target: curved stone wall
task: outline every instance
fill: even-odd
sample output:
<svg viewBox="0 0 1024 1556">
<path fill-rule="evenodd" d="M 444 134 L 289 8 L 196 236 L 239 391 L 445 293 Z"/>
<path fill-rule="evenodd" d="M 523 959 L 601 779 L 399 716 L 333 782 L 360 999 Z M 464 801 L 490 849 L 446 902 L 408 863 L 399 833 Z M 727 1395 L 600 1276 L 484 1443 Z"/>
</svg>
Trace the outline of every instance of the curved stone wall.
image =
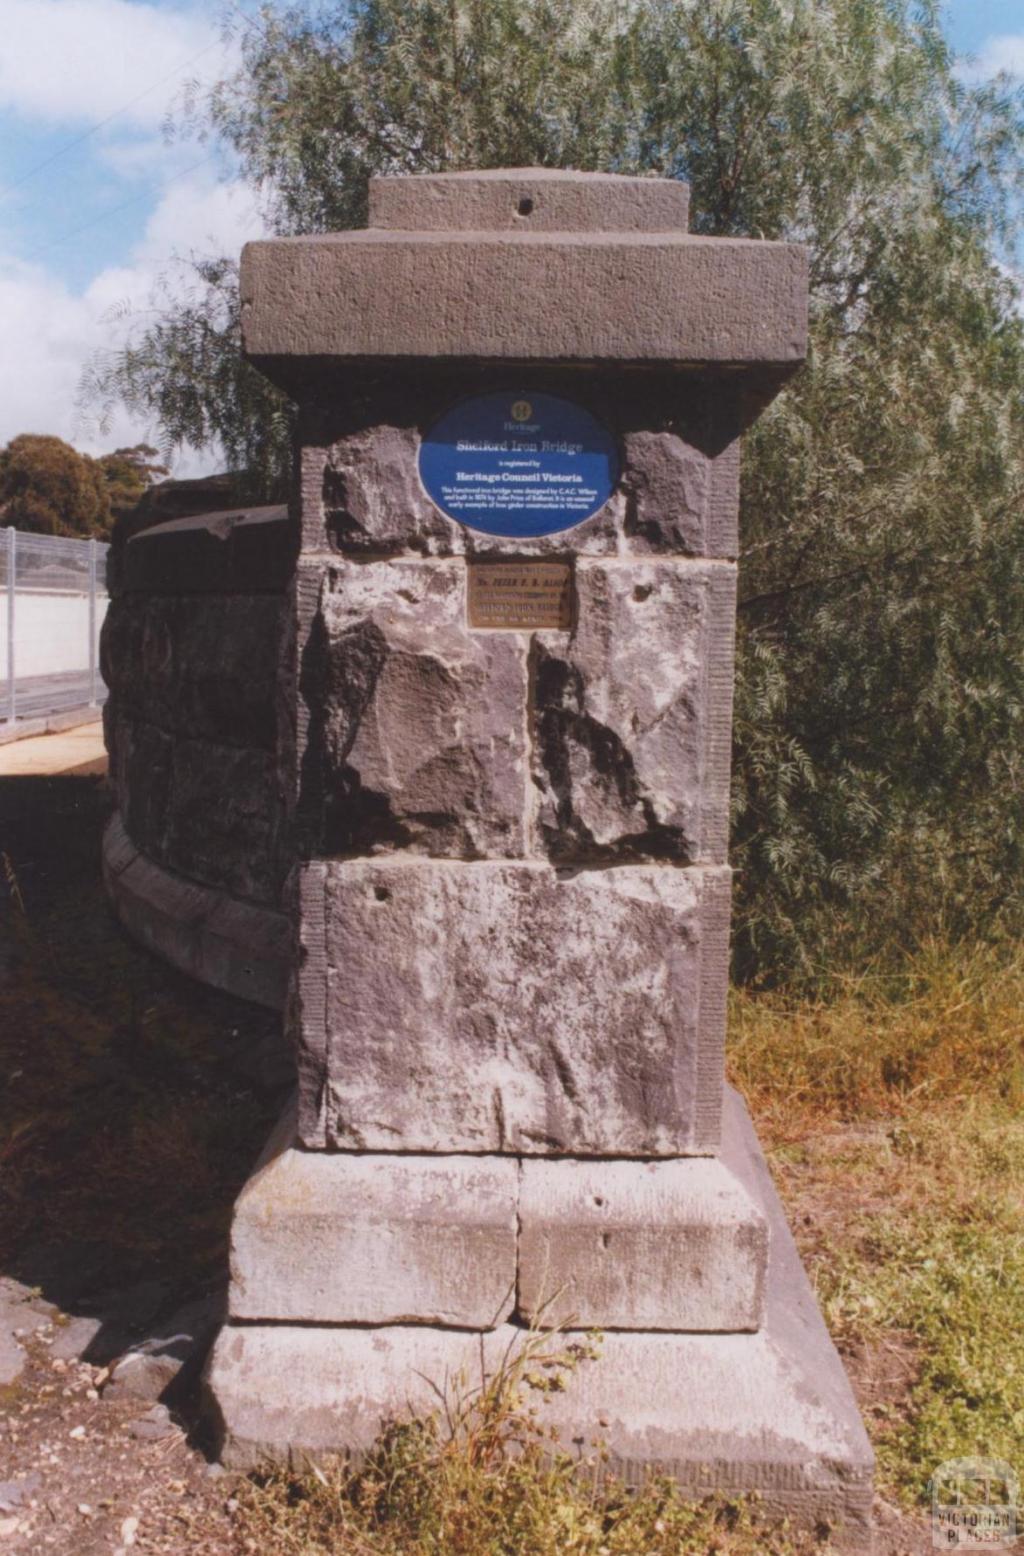
<svg viewBox="0 0 1024 1556">
<path fill-rule="evenodd" d="M 284 506 L 209 514 L 175 520 L 140 532 L 116 546 L 111 558 L 111 600 L 101 644 L 103 674 L 110 691 L 103 718 L 118 812 L 106 836 L 104 868 L 109 892 L 127 930 L 185 971 L 232 992 L 275 1007 L 283 1003 L 289 956 L 288 926 L 279 904 L 289 861 L 285 830 L 285 804 L 277 751 L 276 677 L 286 620 L 284 592 L 294 566 L 295 543 Z"/>
</svg>

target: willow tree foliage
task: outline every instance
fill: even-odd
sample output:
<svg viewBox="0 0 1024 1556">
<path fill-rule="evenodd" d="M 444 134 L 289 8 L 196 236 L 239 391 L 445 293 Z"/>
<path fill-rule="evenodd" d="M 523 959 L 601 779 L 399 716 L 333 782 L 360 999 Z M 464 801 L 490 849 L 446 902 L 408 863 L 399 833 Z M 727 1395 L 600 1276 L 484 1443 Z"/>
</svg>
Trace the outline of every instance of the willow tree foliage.
<svg viewBox="0 0 1024 1556">
<path fill-rule="evenodd" d="M 345 228 L 364 222 L 369 174 L 529 164 L 664 174 L 691 182 L 696 232 L 803 240 L 812 252 L 812 348 L 808 367 L 764 418 L 747 445 L 743 495 L 739 682 L 733 840 L 740 875 L 738 956 L 746 976 L 808 971 L 938 926 L 952 933 L 1019 922 L 1024 809 L 1024 341 L 1008 269 L 1024 163 L 1021 101 L 1006 82 L 966 86 L 944 41 L 934 0 L 409 0 L 328 0 L 293 9 L 267 6 L 240 36 L 241 66 L 193 110 L 192 128 L 233 148 L 279 233 Z M 196 290 L 101 367 L 92 392 L 159 416 L 169 444 L 217 438 L 267 484 L 286 466 L 289 408 L 239 360 L 236 270 L 226 259 L 200 266 Z"/>
</svg>

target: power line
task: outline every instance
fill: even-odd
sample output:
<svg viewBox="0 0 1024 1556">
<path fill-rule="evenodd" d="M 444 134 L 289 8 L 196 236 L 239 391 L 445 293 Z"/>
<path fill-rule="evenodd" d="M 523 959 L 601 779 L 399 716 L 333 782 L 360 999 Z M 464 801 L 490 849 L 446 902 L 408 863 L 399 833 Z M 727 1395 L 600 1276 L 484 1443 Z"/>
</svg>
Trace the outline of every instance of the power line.
<svg viewBox="0 0 1024 1556">
<path fill-rule="evenodd" d="M 25 257 L 26 262 L 32 260 L 118 214 L 135 205 L 152 198 L 154 191 L 149 190 L 100 213 L 93 218 L 59 237 L 32 251 Z M 167 187 L 201 167 L 215 160 L 217 153 L 211 153 L 165 181 L 158 192 L 162 194 Z"/>
<path fill-rule="evenodd" d="M 214 49 L 220 47 L 220 41 L 216 40 L 144 89 L 103 119 L 61 147 L 13 181 L 0 188 L 0 197 L 5 196 L 51 165 L 61 157 L 81 144 L 174 77 L 180 74 Z"/>
</svg>

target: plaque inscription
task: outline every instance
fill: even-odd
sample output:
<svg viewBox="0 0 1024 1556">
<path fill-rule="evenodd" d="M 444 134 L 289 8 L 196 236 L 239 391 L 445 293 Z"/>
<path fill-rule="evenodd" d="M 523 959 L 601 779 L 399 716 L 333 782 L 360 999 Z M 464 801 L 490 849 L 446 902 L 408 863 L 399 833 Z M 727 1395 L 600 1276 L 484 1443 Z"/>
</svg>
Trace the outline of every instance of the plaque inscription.
<svg viewBox="0 0 1024 1556">
<path fill-rule="evenodd" d="M 512 561 L 489 563 L 471 561 L 468 565 L 468 621 L 470 628 L 517 630 L 568 629 L 572 626 L 573 597 L 571 564 L 567 561 L 518 562 Z"/>
</svg>

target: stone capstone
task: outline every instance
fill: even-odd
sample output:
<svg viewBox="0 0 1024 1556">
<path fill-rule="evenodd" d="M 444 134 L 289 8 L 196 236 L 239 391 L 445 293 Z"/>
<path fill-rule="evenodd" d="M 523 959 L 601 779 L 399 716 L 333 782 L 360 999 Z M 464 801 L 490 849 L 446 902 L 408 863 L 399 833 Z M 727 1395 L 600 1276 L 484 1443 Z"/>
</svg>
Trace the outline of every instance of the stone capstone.
<svg viewBox="0 0 1024 1556">
<path fill-rule="evenodd" d="M 518 1310 L 523 1318 L 535 1324 L 601 1330 L 756 1331 L 762 1322 L 769 1232 L 764 1214 L 721 1160 L 692 1158 L 668 1162 L 527 1160 L 522 1163 L 519 1208 Z"/>
<path fill-rule="evenodd" d="M 468 858 L 522 853 L 526 776 L 524 709 L 527 691 L 527 650 L 524 640 L 507 634 L 468 634 L 465 629 L 465 577 L 462 563 L 402 561 L 331 566 L 324 581 L 318 610 L 303 650 L 299 689 L 309 709 L 309 739 L 302 767 L 302 810 L 307 819 L 319 812 L 311 841 L 322 840 L 318 851 L 332 854 L 396 849 Z"/>
<path fill-rule="evenodd" d="M 409 176 L 379 176 L 369 179 L 369 227 L 414 230 L 488 230 L 621 231 L 687 230 L 690 186 L 676 179 L 634 178 L 597 173 L 574 173 L 568 179 L 558 170 L 538 168 L 503 169 Z"/>
<path fill-rule="evenodd" d="M 731 875 L 727 868 L 674 869 L 640 866 L 562 872 L 542 863 L 428 861 L 386 857 L 309 863 L 299 868 L 303 946 L 293 1017 L 301 1031 L 299 1136 L 304 1145 L 371 1150 L 661 1156 L 713 1151 L 718 1139 L 724 1029 L 724 979 Z"/>
<path fill-rule="evenodd" d="M 243 345 L 247 357 L 280 385 L 295 388 L 315 364 L 418 359 L 695 367 L 712 364 L 758 369 L 773 387 L 790 375 L 805 356 L 807 333 L 807 255 L 798 245 L 731 238 L 697 238 L 680 231 L 638 233 L 547 232 L 524 227 L 490 232 L 369 230 L 250 242 L 243 251 L 240 280 Z"/>
<path fill-rule="evenodd" d="M 232 1231 L 230 1312 L 233 1319 L 341 1324 L 426 1323 L 472 1329 L 492 1329 L 511 1311 L 515 1289 L 517 1163 L 512 1159 L 441 1156 L 360 1155 L 283 1149 L 250 1180 L 237 1204 Z"/>
<path fill-rule="evenodd" d="M 579 560 L 576 569 L 578 623 L 572 634 L 538 633 L 533 674 L 534 779 L 538 790 L 537 825 L 547 853 L 558 862 L 644 858 L 688 863 L 726 859 L 728 783 L 729 735 L 731 725 L 735 571 L 730 563 Z"/>
</svg>

